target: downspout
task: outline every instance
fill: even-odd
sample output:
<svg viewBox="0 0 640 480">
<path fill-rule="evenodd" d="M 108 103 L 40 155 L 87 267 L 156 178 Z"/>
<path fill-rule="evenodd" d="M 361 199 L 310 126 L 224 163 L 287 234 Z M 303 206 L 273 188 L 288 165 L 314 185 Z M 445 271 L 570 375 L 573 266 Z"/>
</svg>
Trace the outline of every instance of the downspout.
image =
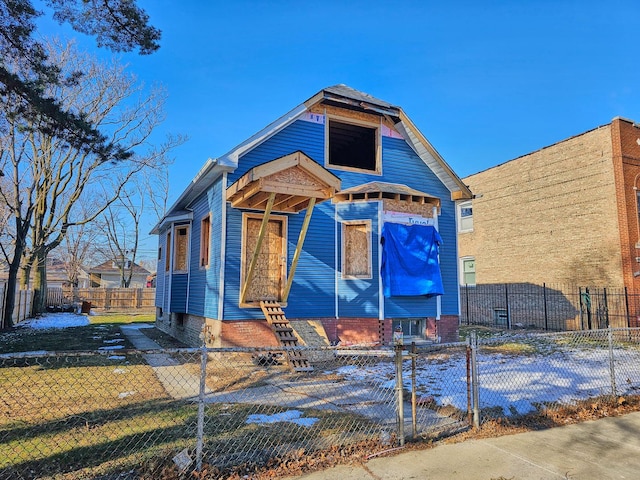
<svg viewBox="0 0 640 480">
<path fill-rule="evenodd" d="M 187 288 L 186 292 L 185 313 L 188 314 L 189 312 L 190 288 L 190 282 L 192 263 L 191 255 L 193 236 L 193 221 L 191 220 L 189 224 L 189 234 L 190 234 L 188 246 L 187 257 L 189 263 L 187 271 Z M 194 209 L 188 208 L 184 209 L 192 213 Z"/>
<path fill-rule="evenodd" d="M 221 231 L 221 242 L 220 253 L 221 257 L 219 279 L 218 309 L 217 316 L 217 320 L 222 320 L 224 313 L 224 297 L 225 291 L 224 287 L 226 263 L 226 246 L 227 224 L 227 208 L 225 194 L 227 182 L 227 172 L 224 172 L 221 184 Z"/>
<path fill-rule="evenodd" d="M 383 200 L 378 200 L 378 256 L 378 265 L 377 269 L 378 275 L 378 279 L 379 311 L 379 320 L 382 321 L 385 319 L 385 309 L 384 292 L 383 288 L 381 271 L 382 259 L 382 246 L 380 242 L 384 215 L 384 206 Z"/>
<path fill-rule="evenodd" d="M 334 204 L 334 293 L 335 291 L 334 298 L 335 320 L 339 318 L 339 276 L 338 253 L 338 245 L 339 247 L 338 238 L 338 219 L 337 204 Z"/>
<path fill-rule="evenodd" d="M 175 236 L 174 227 L 174 222 L 171 222 L 169 226 L 169 243 L 166 247 L 168 252 L 169 266 L 168 272 L 165 272 L 165 274 L 169 273 L 166 278 L 166 282 L 168 282 L 167 295 L 167 309 L 171 318 L 172 310 L 172 294 L 173 272 L 173 254 L 174 234 Z M 167 237 L 165 232 L 165 241 Z"/>
<path fill-rule="evenodd" d="M 441 295 L 437 295 L 436 298 L 436 320 L 440 320 L 441 314 L 442 305 L 441 304 Z M 433 206 L 433 210 L 434 226 L 437 232 L 438 230 L 439 233 L 438 210 L 437 206 Z M 440 264 L 440 257 L 438 252 L 438 264 Z"/>
</svg>

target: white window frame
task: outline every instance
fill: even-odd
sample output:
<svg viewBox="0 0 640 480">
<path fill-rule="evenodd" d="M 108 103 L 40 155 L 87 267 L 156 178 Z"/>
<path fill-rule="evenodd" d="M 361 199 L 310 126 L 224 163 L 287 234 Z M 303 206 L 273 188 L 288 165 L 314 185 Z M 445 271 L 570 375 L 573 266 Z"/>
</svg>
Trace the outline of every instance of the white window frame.
<svg viewBox="0 0 640 480">
<path fill-rule="evenodd" d="M 472 285 L 470 286 L 476 285 L 476 276 L 475 261 L 475 257 L 471 256 L 460 257 L 460 285 Z M 474 264 L 474 269 L 473 273 L 474 277 L 474 282 L 466 284 L 465 279 L 465 263 L 473 260 Z"/>
<path fill-rule="evenodd" d="M 458 203 L 457 207 L 458 227 L 458 233 L 464 233 L 471 232 L 474 230 L 473 225 L 473 207 L 472 200 L 469 200 Z M 463 217 L 462 210 L 470 207 L 471 211 L 471 215 Z M 463 226 L 463 218 L 469 218 L 470 216 L 471 222 L 470 220 L 471 226 Z"/>
</svg>

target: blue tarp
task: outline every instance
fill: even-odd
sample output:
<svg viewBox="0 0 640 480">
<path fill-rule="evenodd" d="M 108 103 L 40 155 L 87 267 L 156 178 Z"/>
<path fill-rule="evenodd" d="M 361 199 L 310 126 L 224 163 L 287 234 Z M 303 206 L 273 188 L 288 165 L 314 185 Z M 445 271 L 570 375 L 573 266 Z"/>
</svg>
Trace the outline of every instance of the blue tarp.
<svg viewBox="0 0 640 480">
<path fill-rule="evenodd" d="M 438 257 L 438 247 L 442 240 L 438 232 L 433 226 L 384 223 L 382 230 L 382 263 L 381 272 L 383 284 L 383 292 L 385 297 L 398 296 L 440 295 L 444 293 Z"/>
</svg>

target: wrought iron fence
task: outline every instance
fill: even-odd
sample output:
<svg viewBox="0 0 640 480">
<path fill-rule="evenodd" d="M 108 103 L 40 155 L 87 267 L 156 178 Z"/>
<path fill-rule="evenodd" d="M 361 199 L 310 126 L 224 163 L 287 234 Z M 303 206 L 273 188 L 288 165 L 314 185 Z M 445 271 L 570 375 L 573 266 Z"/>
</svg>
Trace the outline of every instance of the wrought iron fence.
<svg viewBox="0 0 640 480">
<path fill-rule="evenodd" d="M 510 284 L 483 284 L 462 286 L 460 295 L 461 303 L 460 323 L 464 325 L 482 325 L 503 328 L 518 328 L 541 329 L 549 331 L 566 331 L 600 329 L 610 327 L 619 328 L 640 326 L 640 293 L 631 291 L 624 287 L 608 287 L 548 284 L 514 283 Z"/>
<path fill-rule="evenodd" d="M 466 343 L 396 347 L 340 348 L 303 348 L 313 367 L 313 372 L 294 372 L 288 367 L 284 349 L 243 349 L 105 350 L 98 352 L 60 353 L 37 352 L 0 355 L 0 479 L 42 479 L 115 478 L 134 479 L 177 478 L 197 473 L 199 478 L 228 478 L 233 472 L 250 478 L 257 469 L 277 465 L 301 456 L 338 455 L 341 448 L 358 449 L 373 454 L 402 444 L 406 438 L 432 438 L 501 416 L 515 416 L 556 407 L 595 396 L 633 394 L 640 388 L 640 331 L 632 328 L 555 334 L 515 335 Z"/>
</svg>

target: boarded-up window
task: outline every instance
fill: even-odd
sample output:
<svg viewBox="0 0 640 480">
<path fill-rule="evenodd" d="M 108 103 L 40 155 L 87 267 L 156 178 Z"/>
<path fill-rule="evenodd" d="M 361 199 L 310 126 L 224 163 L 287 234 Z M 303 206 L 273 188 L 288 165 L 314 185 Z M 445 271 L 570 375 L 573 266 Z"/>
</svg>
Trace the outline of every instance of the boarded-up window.
<svg viewBox="0 0 640 480">
<path fill-rule="evenodd" d="M 260 251 L 256 259 L 256 263 L 251 281 L 245 295 L 245 303 L 249 303 L 268 299 L 280 301 L 282 297 L 282 289 L 285 282 L 286 252 L 286 217 L 271 216 L 262 243 Z M 242 283 L 246 281 L 250 264 L 255 253 L 262 221 L 261 217 L 248 214 L 244 216 L 244 232 Z"/>
<path fill-rule="evenodd" d="M 208 214 L 201 222 L 200 249 L 200 267 L 208 267 L 210 263 L 210 242 L 211 222 L 211 218 Z"/>
<path fill-rule="evenodd" d="M 343 278 L 372 278 L 371 240 L 371 221 L 349 221 L 342 224 L 342 274 Z"/>
<path fill-rule="evenodd" d="M 166 238 L 166 243 L 165 250 L 166 248 L 165 257 L 165 271 L 169 271 L 170 269 L 170 256 L 171 236 L 171 232 L 168 232 Z"/>
<path fill-rule="evenodd" d="M 174 272 L 187 272 L 188 239 L 189 235 L 188 236 L 189 226 L 179 226 L 175 228 L 174 251 Z"/>
</svg>

